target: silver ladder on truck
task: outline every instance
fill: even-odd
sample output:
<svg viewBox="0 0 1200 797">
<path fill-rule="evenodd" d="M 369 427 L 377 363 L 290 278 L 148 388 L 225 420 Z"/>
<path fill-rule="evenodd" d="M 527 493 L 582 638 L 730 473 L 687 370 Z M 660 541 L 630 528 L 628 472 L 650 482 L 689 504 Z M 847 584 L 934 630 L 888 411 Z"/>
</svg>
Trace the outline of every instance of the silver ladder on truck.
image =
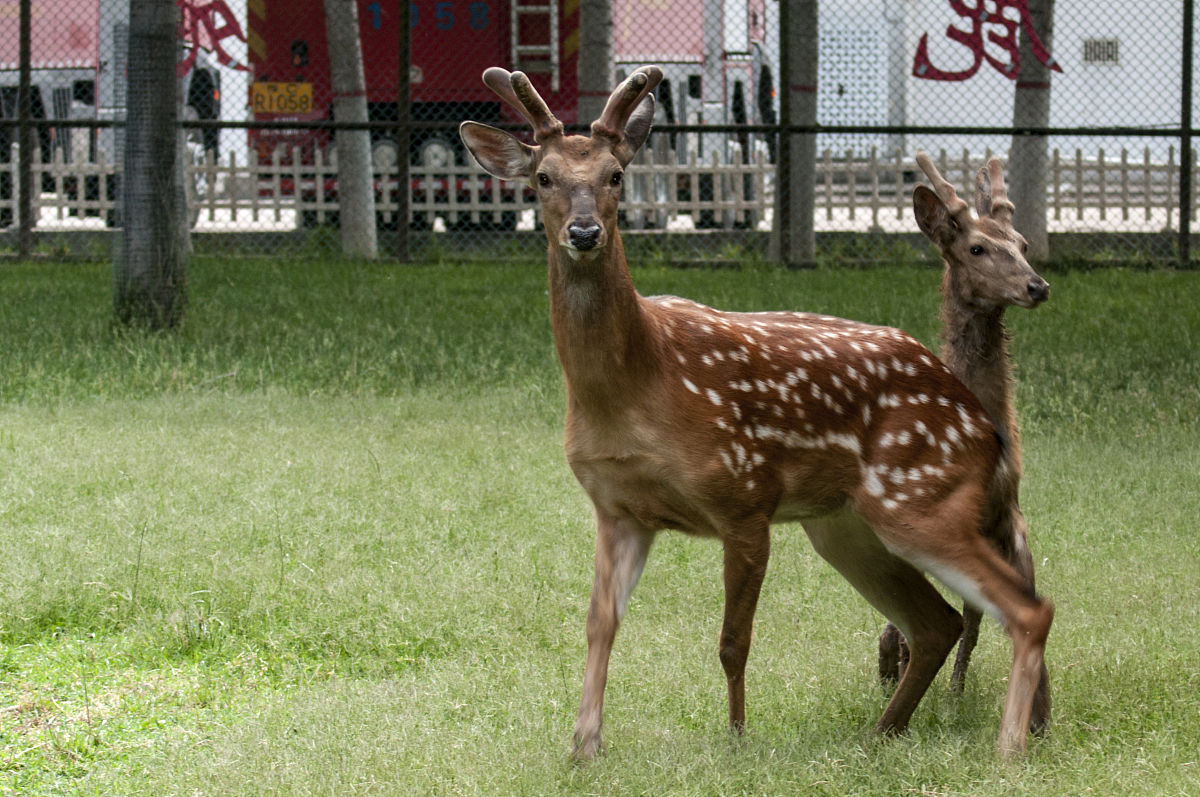
<svg viewBox="0 0 1200 797">
<path fill-rule="evenodd" d="M 530 73 L 549 73 L 552 92 L 559 92 L 561 84 L 561 66 L 559 52 L 559 25 L 558 0 L 511 0 L 511 44 L 513 61 L 517 68 Z M 537 31 L 538 25 L 528 26 L 522 24 L 522 18 L 535 18 L 540 15 L 545 17 L 549 41 L 528 41 L 531 27 Z"/>
</svg>

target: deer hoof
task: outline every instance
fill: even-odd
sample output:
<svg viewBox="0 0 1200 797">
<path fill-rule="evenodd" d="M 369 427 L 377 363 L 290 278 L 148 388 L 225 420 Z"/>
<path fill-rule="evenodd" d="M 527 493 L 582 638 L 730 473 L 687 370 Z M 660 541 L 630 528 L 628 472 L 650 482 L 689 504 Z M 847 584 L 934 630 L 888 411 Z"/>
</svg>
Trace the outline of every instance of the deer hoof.
<svg viewBox="0 0 1200 797">
<path fill-rule="evenodd" d="M 571 757 L 573 762 L 582 764 L 593 760 L 601 753 L 601 738 L 599 733 L 592 733 L 582 734 L 576 733 L 574 740 L 574 745 Z"/>
</svg>

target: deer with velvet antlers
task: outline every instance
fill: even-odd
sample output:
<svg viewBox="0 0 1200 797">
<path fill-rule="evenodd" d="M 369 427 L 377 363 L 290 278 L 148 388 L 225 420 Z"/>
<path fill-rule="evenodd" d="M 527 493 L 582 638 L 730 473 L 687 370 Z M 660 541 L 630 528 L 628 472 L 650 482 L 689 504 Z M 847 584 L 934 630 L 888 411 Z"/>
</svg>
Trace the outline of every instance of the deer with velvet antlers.
<svg viewBox="0 0 1200 797">
<path fill-rule="evenodd" d="M 1053 610 L 978 532 L 1005 443 L 976 397 L 918 341 L 899 331 L 821 315 L 788 312 L 728 313 L 676 297 L 642 297 L 632 283 L 616 223 L 625 169 L 650 132 L 654 89 L 663 75 L 657 67 L 641 67 L 616 88 L 588 136 L 568 135 L 523 73 L 488 68 L 483 81 L 530 122 L 536 138 L 532 146 L 499 129 L 464 121 L 459 133 L 480 165 L 499 178 L 526 181 L 537 191 L 548 242 L 551 326 L 567 392 L 565 447 L 568 463 L 594 505 L 597 528 L 582 696 L 574 734 L 574 757 L 588 760 L 600 751 L 603 698 L 614 637 L 657 532 L 666 528 L 718 539 L 724 547 L 725 610 L 717 651 L 727 679 L 729 724 L 736 733 L 745 728 L 745 673 L 755 610 L 768 559 L 772 523 L 799 520 L 818 552 L 901 631 L 909 642 L 910 661 L 876 727 L 883 733 L 901 732 L 961 633 L 961 618 L 926 578 L 927 572 L 1005 624 L 1015 650 L 998 743 L 1004 756 L 1022 752 Z"/>
<path fill-rule="evenodd" d="M 943 256 L 942 308 L 944 346 L 940 355 L 949 368 L 978 398 L 1004 441 L 1002 464 L 989 487 L 982 532 L 1021 574 L 1031 591 L 1034 586 L 1034 565 L 1027 541 L 1027 525 L 1019 505 L 1019 484 L 1023 472 L 1019 429 L 1012 399 L 1008 336 L 1003 319 L 1007 306 L 1035 308 L 1049 297 L 1049 284 L 1027 263 L 1025 239 L 1013 228 L 1014 207 L 1006 192 L 1001 161 L 993 157 L 976 173 L 974 195 L 977 217 L 923 151 L 915 159 L 933 187 L 917 186 L 912 194 L 917 225 Z M 968 603 L 963 610 L 964 628 L 951 678 L 952 688 L 961 692 L 972 651 L 976 644 L 981 613 Z M 907 651 L 895 626 L 888 625 L 880 639 L 879 673 L 885 681 L 898 680 L 906 663 Z M 1043 664 L 1033 704 L 1031 725 L 1035 731 L 1046 727 L 1050 714 L 1048 675 Z"/>
</svg>

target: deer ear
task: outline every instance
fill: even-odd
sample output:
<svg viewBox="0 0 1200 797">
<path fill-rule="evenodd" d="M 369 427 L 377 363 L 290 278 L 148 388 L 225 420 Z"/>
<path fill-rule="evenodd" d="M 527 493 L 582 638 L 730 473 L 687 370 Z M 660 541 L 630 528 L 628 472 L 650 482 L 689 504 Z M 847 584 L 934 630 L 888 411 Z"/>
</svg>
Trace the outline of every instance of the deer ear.
<svg viewBox="0 0 1200 797">
<path fill-rule="evenodd" d="M 502 179 L 513 180 L 526 180 L 532 175 L 536 158 L 536 148 L 528 146 L 509 133 L 480 123 L 465 121 L 460 126 L 459 132 L 462 139 L 479 164 L 489 173 Z"/>
<path fill-rule="evenodd" d="M 647 94 L 631 115 L 625 127 L 625 138 L 631 151 L 631 156 L 637 152 L 644 144 L 649 134 L 653 119 L 655 107 L 653 94 Z"/>
<path fill-rule="evenodd" d="M 913 195 L 914 212 L 919 228 L 926 237 L 936 244 L 940 245 L 951 242 L 959 233 L 959 226 L 943 202 L 934 191 L 923 185 L 919 185 L 914 188 Z"/>
</svg>

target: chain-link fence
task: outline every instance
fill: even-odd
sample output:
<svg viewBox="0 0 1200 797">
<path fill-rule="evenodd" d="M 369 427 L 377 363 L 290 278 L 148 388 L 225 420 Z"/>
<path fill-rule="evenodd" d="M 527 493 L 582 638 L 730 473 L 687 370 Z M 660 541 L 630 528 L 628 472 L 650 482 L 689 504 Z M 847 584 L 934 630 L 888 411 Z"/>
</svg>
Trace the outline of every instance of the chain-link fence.
<svg viewBox="0 0 1200 797">
<path fill-rule="evenodd" d="M 371 227 L 366 251 L 408 260 L 453 254 L 491 258 L 534 255 L 544 247 L 532 191 L 483 174 L 458 140 L 457 125 L 466 118 L 523 131 L 518 119 L 479 79 L 487 66 L 523 69 L 564 124 L 586 126 L 620 77 L 644 62 L 662 66 L 655 131 L 629 172 L 623 206 L 626 247 L 671 260 L 879 261 L 898 257 L 929 258 L 910 210 L 917 149 L 926 149 L 969 197 L 975 171 L 990 153 L 1002 157 L 1028 238 L 1045 241 L 1051 260 L 1188 263 L 1194 212 L 1192 130 L 1192 0 L 726 0 L 150 0 L 177 6 L 179 101 L 191 245 L 196 251 L 290 252 L 345 248 L 348 223 Z M 128 91 L 129 3 L 147 0 L 0 0 L 0 253 L 105 252 L 120 225 L 124 124 L 132 105 L 149 101 Z"/>
</svg>

